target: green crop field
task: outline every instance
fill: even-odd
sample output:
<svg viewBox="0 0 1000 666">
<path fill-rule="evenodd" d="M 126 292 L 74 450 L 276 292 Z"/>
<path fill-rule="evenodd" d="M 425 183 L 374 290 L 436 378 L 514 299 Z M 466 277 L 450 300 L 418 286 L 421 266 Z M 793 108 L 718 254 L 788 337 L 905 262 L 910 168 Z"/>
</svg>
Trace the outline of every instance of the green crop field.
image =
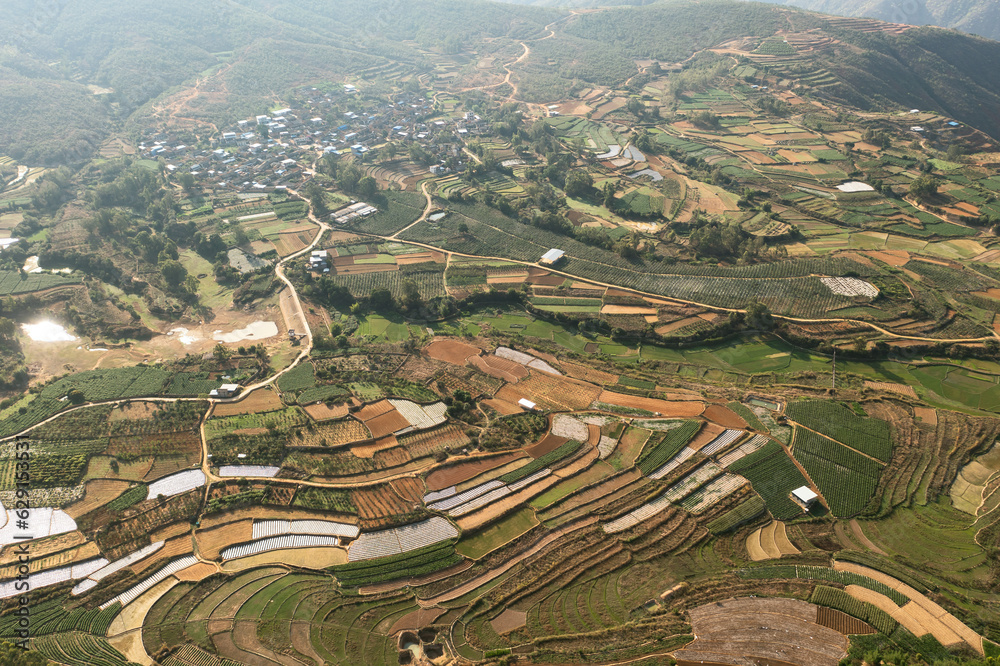
<svg viewBox="0 0 1000 666">
<path fill-rule="evenodd" d="M 779 444 L 772 441 L 759 450 L 744 457 L 730 466 L 730 470 L 747 478 L 756 492 L 761 496 L 770 512 L 776 519 L 785 520 L 800 515 L 803 511 L 790 497 L 791 491 L 807 484 L 801 473 Z"/>
<path fill-rule="evenodd" d="M 793 446 L 793 454 L 806 470 L 830 505 L 831 512 L 838 517 L 849 517 L 857 514 L 863 509 L 876 490 L 883 467 L 878 461 L 867 457 L 834 441 L 801 428 L 796 428 Z"/>
</svg>

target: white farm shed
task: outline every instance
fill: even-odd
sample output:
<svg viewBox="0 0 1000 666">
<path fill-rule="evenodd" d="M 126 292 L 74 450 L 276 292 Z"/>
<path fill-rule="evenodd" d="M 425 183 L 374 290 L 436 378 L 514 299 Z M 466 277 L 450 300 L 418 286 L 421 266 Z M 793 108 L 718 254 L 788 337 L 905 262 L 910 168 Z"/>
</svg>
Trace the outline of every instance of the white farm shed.
<svg viewBox="0 0 1000 666">
<path fill-rule="evenodd" d="M 818 495 L 807 486 L 803 486 L 792 491 L 792 499 L 805 510 L 808 511 L 818 498 Z"/>
<path fill-rule="evenodd" d="M 553 265 L 559 261 L 564 257 L 565 253 L 563 250 L 555 249 L 551 249 L 542 256 L 540 263 L 548 265 Z"/>
<path fill-rule="evenodd" d="M 519 406 L 528 411 L 535 411 L 537 407 L 536 403 L 533 402 L 522 397 L 518 402 Z"/>
</svg>

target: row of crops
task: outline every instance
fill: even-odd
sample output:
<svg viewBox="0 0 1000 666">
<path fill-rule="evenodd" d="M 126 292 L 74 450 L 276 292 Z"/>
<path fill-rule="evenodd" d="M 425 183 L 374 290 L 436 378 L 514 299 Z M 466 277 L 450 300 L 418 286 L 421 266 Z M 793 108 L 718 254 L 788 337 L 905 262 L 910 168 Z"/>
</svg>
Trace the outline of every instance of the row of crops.
<svg viewBox="0 0 1000 666">
<path fill-rule="evenodd" d="M 843 585 L 853 585 L 863 587 L 887 597 L 898 606 L 903 606 L 911 600 L 900 592 L 881 582 L 853 572 L 841 571 L 827 567 L 792 565 L 774 565 L 741 570 L 737 573 L 741 579 L 771 580 L 776 579 L 796 579 L 821 581 Z"/>
<path fill-rule="evenodd" d="M 434 270 L 410 271 L 395 271 L 327 276 L 327 278 L 339 286 L 346 287 L 355 298 L 365 298 L 375 289 L 388 289 L 395 300 L 403 297 L 403 281 L 411 278 L 416 284 L 421 297 L 426 300 L 445 295 L 445 291 L 443 266 L 439 266 L 435 264 L 424 264 L 434 266 Z"/>
<path fill-rule="evenodd" d="M 818 431 L 839 442 L 887 463 L 892 454 L 892 437 L 889 423 L 879 419 L 859 415 L 843 404 L 825 400 L 792 402 L 786 407 L 786 416 L 808 428 Z"/>
<path fill-rule="evenodd" d="M 749 480 L 754 490 L 761 496 L 770 512 L 776 519 L 785 520 L 801 515 L 802 509 L 789 496 L 791 491 L 807 484 L 805 479 L 793 461 L 789 459 L 781 445 L 774 441 L 771 441 L 762 448 L 742 458 L 730 466 L 730 470 L 743 476 Z"/>
<path fill-rule="evenodd" d="M 718 518 L 708 523 L 707 527 L 712 534 L 722 534 L 757 517 L 765 511 L 765 503 L 759 496 L 755 495 L 745 501 Z"/>
<path fill-rule="evenodd" d="M 841 589 L 821 585 L 816 587 L 810 600 L 814 604 L 835 609 L 862 620 L 874 627 L 878 632 L 888 636 L 897 628 L 898 624 L 888 613 L 870 604 L 857 600 Z"/>
<path fill-rule="evenodd" d="M 877 489 L 883 466 L 878 462 L 827 438 L 802 428 L 796 428 L 793 454 L 816 484 L 828 503 L 832 514 L 838 517 L 851 517 L 861 512 Z"/>
<path fill-rule="evenodd" d="M 54 662 L 71 666 L 125 666 L 130 663 L 123 655 L 114 648 L 103 638 L 99 638 L 91 635 L 74 632 L 58 636 L 45 636 L 33 641 L 32 647 L 47 658 Z"/>
<path fill-rule="evenodd" d="M 551 247 L 563 248 L 570 258 L 562 268 L 565 272 L 595 281 L 726 308 L 741 308 L 754 299 L 761 300 L 775 312 L 805 316 L 823 316 L 830 310 L 845 307 L 853 303 L 849 298 L 832 294 L 819 278 L 810 276 L 776 279 L 780 274 L 801 273 L 807 264 L 799 261 L 781 262 L 743 269 L 731 269 L 725 277 L 739 277 L 744 279 L 724 279 L 680 274 L 689 272 L 672 266 L 673 274 L 651 273 L 648 265 L 630 264 L 616 255 L 543 230 L 532 229 L 532 242 L 519 235 L 524 233 L 524 227 L 501 216 L 504 229 L 465 218 L 470 233 L 459 234 L 444 225 L 437 229 L 420 224 L 404 233 L 405 239 L 433 245 L 452 251 L 481 256 L 501 256 L 517 260 L 534 262 Z M 698 272 L 721 273 L 723 269 L 702 269 Z M 456 224 L 461 216 L 455 215 L 446 224 Z M 344 276 L 349 277 L 367 277 L 392 274 L 370 274 L 365 276 Z M 826 273 L 840 274 L 827 269 Z"/>
<path fill-rule="evenodd" d="M 659 469 L 675 456 L 698 432 L 702 425 L 701 421 L 695 420 L 690 420 L 685 422 L 679 427 L 654 436 L 647 442 L 636 461 L 636 465 L 644 475 L 648 475 Z"/>
<path fill-rule="evenodd" d="M 342 585 L 352 587 L 392 580 L 404 577 L 413 577 L 435 572 L 458 563 L 463 559 L 456 551 L 454 541 L 450 540 L 400 554 L 336 566 L 329 569 Z"/>
<path fill-rule="evenodd" d="M 23 294 L 52 288 L 80 283 L 80 278 L 61 274 L 41 273 L 23 274 L 19 271 L 0 270 L 0 296 L 15 295 Z"/>
<path fill-rule="evenodd" d="M 32 608 L 31 621 L 31 632 L 33 636 L 38 637 L 56 633 L 75 631 L 104 636 L 114 619 L 121 610 L 121 604 L 115 604 L 104 610 L 97 608 L 91 609 L 79 608 L 67 611 L 67 598 L 60 597 L 42 603 L 36 608 Z M 19 621 L 18 616 L 8 613 L 0 622 L 0 636 L 9 637 L 15 636 Z"/>
<path fill-rule="evenodd" d="M 553 450 L 533 460 L 527 464 L 500 477 L 499 480 L 506 484 L 511 484 L 526 478 L 564 459 L 575 455 L 583 445 L 580 441 L 570 440 Z"/>
<path fill-rule="evenodd" d="M 56 380 L 47 385 L 31 399 L 20 403 L 0 420 L 0 437 L 12 435 L 56 414 L 69 404 L 64 398 L 74 389 L 80 391 L 86 401 L 103 401 L 160 395 L 171 376 L 170 372 L 152 367 L 136 366 L 127 368 L 90 370 L 78 373 Z M 25 408 L 22 413 L 21 406 Z"/>
</svg>

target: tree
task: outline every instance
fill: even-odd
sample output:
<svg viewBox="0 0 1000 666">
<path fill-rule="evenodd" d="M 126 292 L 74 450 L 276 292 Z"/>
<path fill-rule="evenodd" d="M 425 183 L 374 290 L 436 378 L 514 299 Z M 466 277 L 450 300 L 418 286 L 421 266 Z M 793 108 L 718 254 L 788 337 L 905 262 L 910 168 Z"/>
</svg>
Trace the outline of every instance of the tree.
<svg viewBox="0 0 1000 666">
<path fill-rule="evenodd" d="M 72 389 L 67 393 L 67 398 L 71 404 L 76 405 L 80 405 L 85 401 L 85 397 L 82 391 L 78 389 Z"/>
<path fill-rule="evenodd" d="M 746 308 L 745 321 L 750 328 L 761 330 L 770 330 L 774 328 L 774 323 L 772 315 L 769 309 L 765 304 L 758 302 L 752 302 Z"/>
<path fill-rule="evenodd" d="M 372 199 L 378 191 L 377 183 L 373 177 L 369 176 L 361 178 L 357 186 L 358 195 L 364 199 Z"/>
<path fill-rule="evenodd" d="M 917 199 L 923 201 L 931 198 L 937 195 L 939 186 L 938 181 L 933 177 L 929 175 L 922 175 L 912 182 L 909 188 L 909 193 Z"/>
<path fill-rule="evenodd" d="M 324 193 L 321 187 L 316 182 L 311 182 L 306 188 L 305 193 L 309 200 L 312 211 L 315 216 L 322 218 L 329 214 L 329 209 L 325 201 Z"/>
<path fill-rule="evenodd" d="M 391 309 L 394 304 L 394 300 L 390 291 L 385 288 L 376 288 L 371 291 L 368 299 L 370 307 L 374 310 L 379 311 L 385 311 Z"/>
<path fill-rule="evenodd" d="M 232 352 L 229 348 L 220 343 L 218 343 L 213 349 L 213 356 L 216 361 L 220 363 L 225 363 L 231 358 Z"/>
<path fill-rule="evenodd" d="M 14 337 L 16 333 L 16 325 L 11 319 L 4 317 L 0 317 L 0 339 L 10 339 Z"/>
<path fill-rule="evenodd" d="M 161 274 L 169 286 L 173 287 L 177 287 L 185 282 L 188 274 L 187 269 L 179 262 L 174 260 L 170 260 L 162 264 L 161 269 Z"/>
<path fill-rule="evenodd" d="M 423 302 L 416 282 L 411 278 L 407 278 L 402 281 L 403 299 L 403 304 L 407 310 L 415 310 L 419 308 Z"/>
<path fill-rule="evenodd" d="M 565 191 L 568 196 L 576 198 L 583 198 L 588 196 L 592 193 L 594 180 L 589 172 L 576 170 L 571 172 L 566 176 L 565 185 Z"/>
</svg>

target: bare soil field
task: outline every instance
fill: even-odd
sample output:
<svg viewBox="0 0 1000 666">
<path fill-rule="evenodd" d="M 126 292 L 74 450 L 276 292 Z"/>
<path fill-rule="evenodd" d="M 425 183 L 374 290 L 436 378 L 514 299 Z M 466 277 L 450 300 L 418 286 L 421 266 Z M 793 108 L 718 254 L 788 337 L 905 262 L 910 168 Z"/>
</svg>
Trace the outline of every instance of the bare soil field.
<svg viewBox="0 0 1000 666">
<path fill-rule="evenodd" d="M 517 368 L 510 368 L 502 367 L 498 364 L 490 363 L 481 356 L 473 356 L 469 358 L 469 363 L 477 369 L 486 374 L 510 383 L 515 383 L 528 374 L 527 369 L 522 365 L 503 359 L 496 358 L 497 360 L 506 361 Z"/>
<path fill-rule="evenodd" d="M 482 404 L 492 408 L 502 415 L 510 415 L 520 413 L 524 411 L 521 407 L 514 403 L 502 399 L 492 398 L 490 399 L 482 400 Z"/>
<path fill-rule="evenodd" d="M 393 448 L 399 445 L 398 441 L 394 435 L 390 435 L 379 439 L 371 443 L 354 446 L 350 448 L 352 454 L 362 458 L 372 458 L 378 452 L 387 449 Z"/>
<path fill-rule="evenodd" d="M 140 401 L 137 401 L 122 405 L 117 406 L 111 410 L 108 419 L 109 422 L 124 420 L 141 420 L 151 418 L 161 408 L 158 404 L 150 402 Z"/>
<path fill-rule="evenodd" d="M 520 452 L 512 452 L 501 455 L 481 458 L 459 463 L 442 469 L 436 470 L 427 476 L 426 483 L 428 490 L 437 491 L 461 483 L 490 470 L 506 465 L 525 456 Z"/>
<path fill-rule="evenodd" d="M 423 349 L 424 353 L 434 359 L 457 365 L 464 365 L 468 357 L 480 354 L 482 350 L 477 347 L 452 339 L 441 339 L 432 342 Z"/>
<path fill-rule="evenodd" d="M 215 565 L 203 562 L 199 562 L 173 575 L 180 581 L 201 581 L 219 570 Z"/>
<path fill-rule="evenodd" d="M 390 484 L 397 494 L 405 500 L 418 504 L 421 502 L 425 490 L 424 483 L 418 479 L 413 477 L 406 477 L 391 481 Z"/>
<path fill-rule="evenodd" d="M 937 426 L 937 413 L 935 409 L 927 407 L 914 407 L 914 414 L 916 418 L 929 425 L 933 426 Z"/>
<path fill-rule="evenodd" d="M 508 608 L 490 622 L 491 625 L 497 634 L 502 635 L 518 629 L 526 625 L 527 616 L 526 612 Z"/>
<path fill-rule="evenodd" d="M 351 490 L 352 501 L 358 509 L 360 518 L 364 521 L 370 521 L 405 513 L 413 509 L 413 503 L 408 502 L 399 496 L 387 483 L 386 485 Z"/>
<path fill-rule="evenodd" d="M 432 608 L 430 609 L 422 609 L 410 612 L 397 620 L 388 631 L 387 634 L 391 636 L 405 630 L 410 630 L 415 631 L 431 625 L 442 615 L 446 612 L 446 609 L 440 608 Z"/>
<path fill-rule="evenodd" d="M 365 422 L 387 413 L 396 410 L 387 400 L 382 400 L 377 402 L 366 405 L 361 409 L 357 411 L 354 415 L 360 421 Z"/>
<path fill-rule="evenodd" d="M 65 508 L 65 512 L 75 520 L 89 512 L 104 506 L 126 491 L 132 485 L 129 481 L 97 479 L 89 481 L 85 484 L 83 498 Z"/>
<path fill-rule="evenodd" d="M 314 569 L 319 569 L 346 563 L 347 559 L 346 549 L 335 547 L 307 547 L 304 548 L 281 549 L 229 561 L 222 566 L 223 571 L 230 572 L 242 571 L 270 564 L 285 565 Z"/>
<path fill-rule="evenodd" d="M 245 518 L 237 521 L 216 525 L 207 529 L 200 529 L 196 531 L 196 538 L 199 553 L 207 559 L 217 559 L 222 549 L 232 545 L 252 540 L 252 527 L 253 519 Z"/>
<path fill-rule="evenodd" d="M 693 440 L 691 440 L 686 446 L 696 451 L 699 451 L 712 441 L 716 437 L 724 432 L 727 428 L 713 423 L 705 423 Z"/>
<path fill-rule="evenodd" d="M 866 380 L 864 383 L 866 387 L 878 390 L 897 393 L 917 399 L 917 395 L 915 391 L 911 386 L 903 384 L 887 382 L 875 382 Z"/>
<path fill-rule="evenodd" d="M 366 422 L 367 427 L 371 430 L 372 436 L 377 439 L 382 438 L 409 427 L 410 423 L 397 410 L 393 409 L 392 411 L 388 412 Z"/>
<path fill-rule="evenodd" d="M 669 401 L 652 398 L 645 398 L 607 391 L 602 391 L 597 399 L 601 402 L 614 405 L 640 409 L 671 417 L 688 418 L 701 415 L 705 410 L 705 403 L 700 401 Z"/>
<path fill-rule="evenodd" d="M 540 405 L 571 410 L 584 410 L 599 396 L 600 389 L 587 383 L 563 377 L 556 377 L 540 372 L 531 372 L 530 376 L 515 385 L 506 385 L 497 392 L 496 397 L 515 404 L 522 398 L 526 398 Z"/>
<path fill-rule="evenodd" d="M 682 319 L 660 326 L 656 327 L 655 332 L 659 335 L 663 335 L 678 330 L 687 326 L 702 321 L 699 317 L 695 316 L 693 317 L 689 317 Z"/>
<path fill-rule="evenodd" d="M 572 378 L 582 380 L 600 386 L 616 385 L 620 376 L 587 366 L 563 360 L 561 365 L 566 374 Z"/>
<path fill-rule="evenodd" d="M 345 416 L 350 412 L 347 404 L 331 406 L 321 402 L 304 407 L 304 411 L 315 421 L 321 421 L 341 418 Z"/>
<path fill-rule="evenodd" d="M 523 365 L 514 361 L 496 356 L 495 354 L 491 354 L 482 358 L 482 359 L 487 366 L 509 374 L 515 377 L 515 381 L 525 378 L 529 374 L 527 368 Z"/>
<path fill-rule="evenodd" d="M 735 663 L 741 657 L 756 663 L 769 663 L 780 662 L 802 666 L 835 666 L 846 654 L 848 639 L 836 630 L 817 624 L 817 607 L 805 602 L 789 599 L 744 598 L 712 603 L 689 611 L 695 641 L 673 654 L 677 661 Z"/>
<path fill-rule="evenodd" d="M 657 315 L 657 309 L 650 307 L 629 306 L 615 305 L 604 305 L 601 309 L 601 314 L 645 315 Z"/>
<path fill-rule="evenodd" d="M 750 426 L 741 417 L 727 407 L 717 404 L 709 404 L 702 415 L 706 419 L 727 428 L 734 429 L 746 429 Z"/>
<path fill-rule="evenodd" d="M 534 458 L 538 458 L 556 449 L 563 444 L 569 441 L 567 437 L 562 437 L 549 433 L 542 438 L 539 442 L 525 448 L 524 451 Z"/>
<path fill-rule="evenodd" d="M 212 412 L 213 416 L 221 417 L 272 411 L 280 409 L 283 407 L 280 397 L 273 391 L 266 388 L 254 391 L 241 401 L 233 403 L 223 403 L 217 404 Z"/>
<path fill-rule="evenodd" d="M 944 645 L 948 645 L 963 641 L 982 655 L 982 639 L 977 633 L 918 591 L 888 575 L 873 569 L 847 562 L 838 561 L 833 564 L 835 569 L 860 574 L 881 582 L 909 597 L 912 601 L 894 612 L 884 607 L 898 621 L 918 636 L 930 632 Z M 852 589 L 858 586 L 848 586 L 847 591 L 857 598 L 867 601 L 858 595 L 875 594 L 885 600 L 879 603 L 895 606 L 888 598 L 864 588 Z"/>
</svg>

